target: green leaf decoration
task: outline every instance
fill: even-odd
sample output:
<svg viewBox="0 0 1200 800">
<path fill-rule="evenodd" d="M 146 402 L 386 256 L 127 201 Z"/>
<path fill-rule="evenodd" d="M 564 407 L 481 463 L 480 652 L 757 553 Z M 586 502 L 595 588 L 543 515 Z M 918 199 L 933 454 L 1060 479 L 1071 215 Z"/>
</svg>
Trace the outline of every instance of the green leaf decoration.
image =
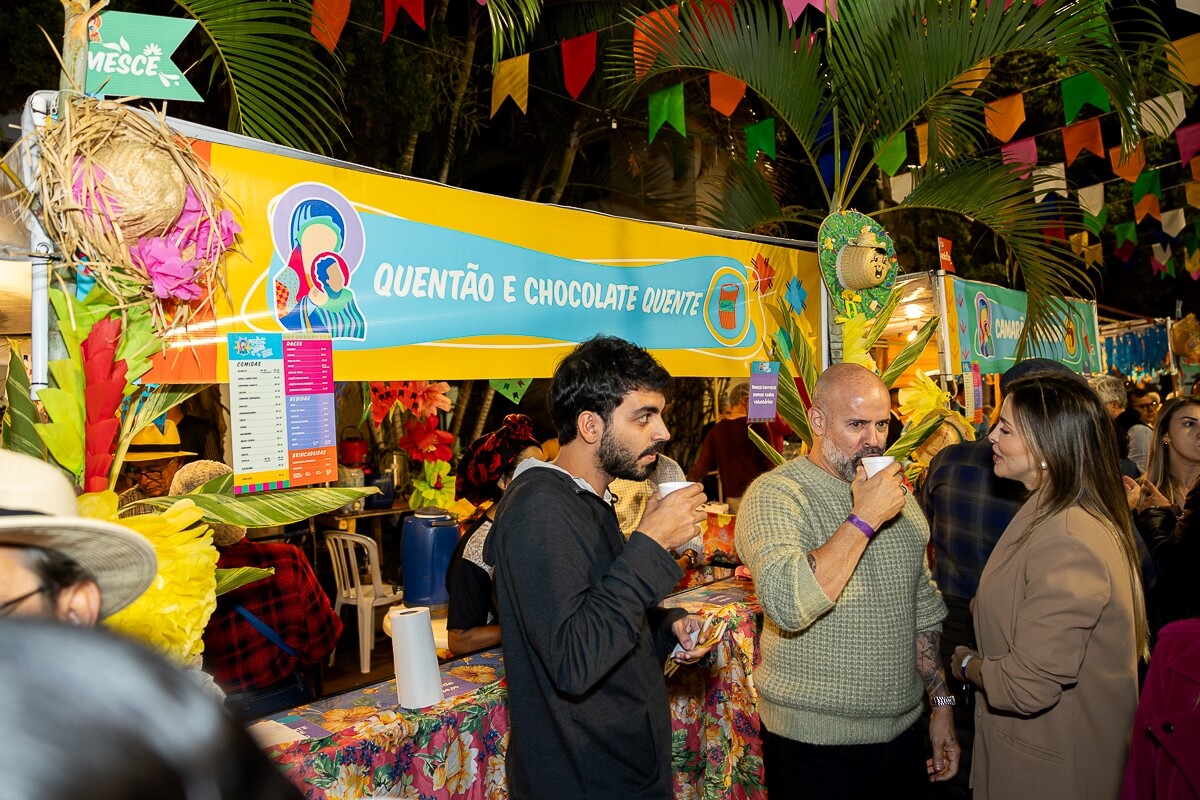
<svg viewBox="0 0 1200 800">
<path fill-rule="evenodd" d="M 231 472 L 218 476 L 192 490 L 189 494 L 219 494 L 232 495 L 233 480 L 234 476 Z"/>
<path fill-rule="evenodd" d="M 785 457 L 777 451 L 752 428 L 748 428 L 748 434 L 751 441 L 771 462 L 775 466 L 780 466 L 787 462 Z"/>
<path fill-rule="evenodd" d="M 134 414 L 125 414 L 123 418 L 114 458 L 110 472 L 110 489 L 114 487 L 122 469 L 125 455 L 132 439 L 140 430 L 171 408 L 183 402 L 206 388 L 204 384 L 174 384 L 158 386 L 144 398 Z"/>
<path fill-rule="evenodd" d="M 780 375 L 777 390 L 777 413 L 810 448 L 813 441 L 807 412 L 799 393 L 796 389 L 792 364 L 787 361 L 780 361 Z"/>
<path fill-rule="evenodd" d="M 35 423 L 35 428 L 56 462 L 76 478 L 76 484 L 82 478 L 84 463 L 84 420 L 81 406 L 76 397 L 60 389 L 50 387 L 39 391 L 39 399 L 52 422 L 48 423 Z"/>
<path fill-rule="evenodd" d="M 215 570 L 216 582 L 216 595 L 220 596 L 241 587 L 275 574 L 274 568 L 238 567 L 240 568 L 219 568 Z"/>
<path fill-rule="evenodd" d="M 865 341 L 865 346 L 868 351 L 873 347 L 883 333 L 893 314 L 902 296 L 901 286 L 895 286 L 889 296 L 885 304 L 874 319 L 871 327 L 868 331 Z"/>
<path fill-rule="evenodd" d="M 309 488 L 234 496 L 222 494 L 200 493 L 187 495 L 202 511 L 205 522 L 231 524 L 246 527 L 265 527 L 295 523 L 320 514 L 328 513 L 344 505 L 379 491 L 376 487 L 358 488 Z M 180 497 L 163 497 L 141 501 L 135 505 L 149 505 L 159 509 L 169 508 Z"/>
<path fill-rule="evenodd" d="M 947 412 L 943 413 L 934 413 L 917 425 L 910 427 L 884 454 L 892 456 L 898 461 L 902 461 L 908 458 L 914 450 L 920 446 L 942 423 Z"/>
<path fill-rule="evenodd" d="M 9 339 L 10 355 L 6 387 L 7 407 L 4 412 L 2 430 L 3 449 L 28 455 L 46 461 L 45 445 L 36 429 L 39 419 L 36 406 L 30 395 L 30 386 L 19 345 L 16 341 Z"/>
<path fill-rule="evenodd" d="M 885 385 L 890 389 L 897 378 L 913 363 L 917 360 L 940 323 L 940 317 L 935 316 L 927 321 L 922 327 L 913 341 L 909 342 L 896 358 L 889 365 L 881 377 Z"/>
<path fill-rule="evenodd" d="M 491 24 L 492 39 L 493 72 L 502 58 L 506 48 L 508 52 L 515 54 L 523 53 L 540 20 L 543 4 L 538 0 L 490 0 L 486 5 Z"/>
</svg>

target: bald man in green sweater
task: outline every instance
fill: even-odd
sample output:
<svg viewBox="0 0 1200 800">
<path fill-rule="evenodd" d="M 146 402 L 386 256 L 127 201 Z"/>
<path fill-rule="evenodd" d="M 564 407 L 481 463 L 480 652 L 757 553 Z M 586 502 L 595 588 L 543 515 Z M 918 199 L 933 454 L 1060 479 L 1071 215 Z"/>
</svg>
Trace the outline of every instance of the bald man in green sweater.
<svg viewBox="0 0 1200 800">
<path fill-rule="evenodd" d="M 960 753 L 953 724 L 953 696 L 948 689 L 939 656 L 940 629 L 946 610 L 924 560 L 929 533 L 919 506 L 908 493 L 899 464 L 891 464 L 868 480 L 860 460 L 865 456 L 883 454 L 890 413 L 888 390 L 874 373 L 856 365 L 838 363 L 824 372 L 815 385 L 809 417 L 813 438 L 812 451 L 757 479 L 746 493 L 737 521 L 737 549 L 752 574 L 766 617 L 761 639 L 762 661 L 754 676 L 762 725 L 766 782 L 771 799 L 867 798 L 920 796 L 926 780 L 945 781 L 956 775 Z M 924 694 L 932 707 L 928 728 L 933 758 L 928 756 L 921 724 Z"/>
</svg>

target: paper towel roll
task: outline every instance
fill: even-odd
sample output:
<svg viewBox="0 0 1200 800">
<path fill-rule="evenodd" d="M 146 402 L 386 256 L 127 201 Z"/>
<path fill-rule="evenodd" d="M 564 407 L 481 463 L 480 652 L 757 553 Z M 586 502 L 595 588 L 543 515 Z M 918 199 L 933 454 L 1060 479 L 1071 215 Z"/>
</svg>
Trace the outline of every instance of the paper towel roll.
<svg viewBox="0 0 1200 800">
<path fill-rule="evenodd" d="M 394 605 L 388 612 L 388 620 L 390 624 L 395 668 L 398 705 L 408 709 L 419 709 L 435 704 L 443 699 L 441 677 L 436 654 L 429 609 L 425 607 L 406 608 Z"/>
</svg>

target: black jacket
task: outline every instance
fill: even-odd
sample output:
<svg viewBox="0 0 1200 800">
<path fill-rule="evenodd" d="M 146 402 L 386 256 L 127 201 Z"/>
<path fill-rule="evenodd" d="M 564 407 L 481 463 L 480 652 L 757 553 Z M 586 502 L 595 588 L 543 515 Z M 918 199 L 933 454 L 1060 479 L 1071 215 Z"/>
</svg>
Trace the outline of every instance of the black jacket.
<svg viewBox="0 0 1200 800">
<path fill-rule="evenodd" d="M 1137 516 L 1139 531 L 1149 546 L 1158 568 L 1158 583 L 1149 594 L 1148 611 L 1154 631 L 1171 621 L 1200 615 L 1200 583 L 1196 580 L 1200 572 L 1200 482 L 1187 493 L 1182 514 L 1178 518 L 1170 508 L 1152 507 L 1139 512 Z"/>
<path fill-rule="evenodd" d="M 680 610 L 666 611 L 654 607 L 681 577 L 680 569 L 661 546 L 637 531 L 625 542 L 612 507 L 557 469 L 537 465 L 520 472 L 503 495 L 483 557 L 494 566 L 509 695 L 510 741 L 507 753 L 507 776 L 512 800 L 531 798 L 665 799 L 671 796 L 670 715 L 662 668 L 674 642 L 669 626 L 685 614 Z"/>
</svg>

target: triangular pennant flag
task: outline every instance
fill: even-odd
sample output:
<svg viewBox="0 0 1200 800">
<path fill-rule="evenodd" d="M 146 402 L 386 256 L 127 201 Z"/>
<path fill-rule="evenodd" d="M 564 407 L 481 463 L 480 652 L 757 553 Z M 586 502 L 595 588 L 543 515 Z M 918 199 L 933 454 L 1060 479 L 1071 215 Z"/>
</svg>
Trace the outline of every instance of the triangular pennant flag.
<svg viewBox="0 0 1200 800">
<path fill-rule="evenodd" d="M 955 82 L 951 84 L 950 89 L 959 91 L 969 96 L 971 96 L 990 72 L 991 64 L 990 59 L 986 59 L 978 65 L 964 72 Z"/>
<path fill-rule="evenodd" d="M 1186 225 L 1185 213 L 1184 209 L 1180 208 L 1163 212 L 1161 219 L 1163 231 L 1169 236 L 1173 238 L 1177 237 Z"/>
<path fill-rule="evenodd" d="M 349 15 L 350 9 L 350 0 L 313 0 L 311 22 L 311 33 L 324 48 L 332 54 L 335 50 Z"/>
<path fill-rule="evenodd" d="M 1150 170 L 1144 172 L 1138 176 L 1134 183 L 1132 190 L 1133 202 L 1137 205 L 1147 193 L 1151 193 L 1160 199 L 1162 195 L 1160 170 Z"/>
<path fill-rule="evenodd" d="M 928 123 L 922 123 L 915 126 L 918 144 L 918 162 L 920 166 L 924 166 L 928 159 Z"/>
<path fill-rule="evenodd" d="M 898 132 L 886 141 L 876 139 L 874 143 L 875 160 L 880 169 L 892 177 L 904 163 L 907 157 L 907 145 L 906 132 L 902 130 Z"/>
<path fill-rule="evenodd" d="M 1200 34 L 1193 34 L 1173 42 L 1179 57 L 1179 63 L 1171 63 L 1172 71 L 1192 86 L 1200 85 Z"/>
<path fill-rule="evenodd" d="M 489 380 L 489 385 L 498 393 L 502 395 L 514 403 L 519 404 L 521 399 L 529 387 L 531 380 L 523 378 L 520 379 L 514 378 L 512 379 L 493 379 Z"/>
<path fill-rule="evenodd" d="M 658 131 L 665 122 L 670 123 L 682 136 L 686 137 L 686 131 L 683 84 L 679 83 L 671 87 L 652 93 L 648 98 L 649 122 L 649 142 L 652 143 Z"/>
<path fill-rule="evenodd" d="M 1003 163 L 1010 164 L 1028 165 L 1020 173 L 1020 177 L 1024 178 L 1029 176 L 1032 170 L 1032 166 L 1038 162 L 1038 153 L 1035 138 L 1029 137 L 1024 139 L 1011 142 L 1001 147 Z"/>
<path fill-rule="evenodd" d="M 788 20 L 789 27 L 794 26 L 795 22 L 806 7 L 811 6 L 823 12 L 827 12 L 831 16 L 833 20 L 837 21 L 837 14 L 835 4 L 833 0 L 829 0 L 827 9 L 826 0 L 782 0 L 782 4 L 785 10 Z"/>
<path fill-rule="evenodd" d="M 1138 104 L 1139 122 L 1143 130 L 1150 134 L 1164 138 L 1170 135 L 1183 120 L 1186 114 L 1182 91 L 1177 91 L 1167 95 L 1158 97 Z"/>
<path fill-rule="evenodd" d="M 1086 247 L 1081 255 L 1086 265 L 1089 266 L 1093 264 L 1102 264 L 1103 260 L 1102 247 L 1101 242 L 1097 242 Z"/>
<path fill-rule="evenodd" d="M 1168 244 L 1152 243 L 1151 249 L 1153 258 L 1159 261 L 1160 263 L 1165 264 L 1171 259 L 1173 254 L 1171 246 Z"/>
<path fill-rule="evenodd" d="M 1094 215 L 1098 215 L 1103 209 L 1105 204 L 1104 189 L 1104 184 L 1095 184 L 1090 186 L 1078 189 L 1078 199 L 1080 207 L 1089 214 Z"/>
<path fill-rule="evenodd" d="M 1070 77 L 1062 80 L 1060 85 L 1064 108 L 1064 117 L 1067 124 L 1072 123 L 1085 103 L 1107 113 L 1112 110 L 1107 92 L 1097 78 L 1090 74 L 1085 72 Z"/>
<path fill-rule="evenodd" d="M 577 99 L 595 71 L 597 46 L 597 32 L 593 32 L 562 41 L 561 49 L 565 87 L 573 99 Z"/>
<path fill-rule="evenodd" d="M 1071 249 L 1077 256 L 1082 256 L 1087 248 L 1089 241 L 1089 236 L 1086 230 L 1069 236 L 1069 238 Z"/>
<path fill-rule="evenodd" d="M 1150 261 L 1153 275 L 1160 275 L 1160 273 L 1164 275 L 1167 271 L 1166 264 L 1155 255 L 1152 253 Z"/>
<path fill-rule="evenodd" d="M 1083 150 L 1088 150 L 1101 157 L 1105 156 L 1099 118 L 1092 118 L 1061 128 L 1066 163 L 1069 167 Z"/>
<path fill-rule="evenodd" d="M 953 243 L 949 238 L 937 236 L 939 256 L 939 268 L 949 274 L 956 274 L 956 270 L 953 263 L 951 254 Z"/>
<path fill-rule="evenodd" d="M 382 41 L 386 41 L 394 26 L 398 10 L 402 7 L 423 31 L 427 28 L 424 16 L 424 0 L 384 0 L 384 17 Z"/>
<path fill-rule="evenodd" d="M 529 53 L 498 62 L 492 88 L 491 107 L 491 117 L 495 116 L 505 98 L 511 97 L 524 115 L 527 110 L 529 82 Z"/>
<path fill-rule="evenodd" d="M 911 172 L 907 172 L 892 176 L 891 175 L 889 180 L 892 200 L 897 203 L 901 203 L 911 191 L 913 186 L 913 176 Z"/>
<path fill-rule="evenodd" d="M 1008 142 L 1026 119 L 1023 94 L 1017 94 L 989 102 L 985 108 L 985 119 L 987 128 L 993 136 L 1003 142 Z"/>
<path fill-rule="evenodd" d="M 1101 236 L 1104 229 L 1107 225 L 1108 217 L 1108 208 L 1102 207 L 1100 213 L 1095 215 L 1084 211 L 1083 220 L 1084 224 L 1087 230 L 1097 237 Z"/>
<path fill-rule="evenodd" d="M 1140 201 L 1134 204 L 1134 208 L 1135 222 L 1140 222 L 1147 214 L 1157 219 L 1161 219 L 1160 201 L 1156 195 L 1147 193 Z"/>
<path fill-rule="evenodd" d="M 1187 253 L 1190 254 L 1200 249 L 1200 238 L 1198 238 L 1194 231 L 1190 231 L 1183 237 L 1183 241 Z"/>
<path fill-rule="evenodd" d="M 713 71 L 709 73 L 710 104 L 713 109 L 726 116 L 731 116 L 743 98 L 747 87 L 744 82 L 723 73 Z"/>
<path fill-rule="evenodd" d="M 1200 280 L 1200 249 L 1189 253 L 1185 257 L 1185 268 L 1193 280 Z"/>
<path fill-rule="evenodd" d="M 1136 252 L 1136 242 L 1127 242 L 1121 245 L 1117 245 L 1114 249 L 1114 254 L 1121 262 L 1129 262 Z"/>
<path fill-rule="evenodd" d="M 1126 156 L 1122 157 L 1120 147 L 1109 149 L 1109 157 L 1113 167 L 1114 174 L 1129 182 L 1133 183 L 1145 167 L 1145 159 L 1143 146 L 1140 141 L 1134 150 Z"/>
<path fill-rule="evenodd" d="M 1066 239 L 1066 235 L 1065 226 L 1060 218 L 1048 222 L 1042 229 L 1044 241 L 1048 244 Z"/>
<path fill-rule="evenodd" d="M 1196 123 L 1176 129 L 1175 134 L 1180 154 L 1181 163 L 1189 163 L 1200 147 L 1200 123 Z"/>
<path fill-rule="evenodd" d="M 1191 173 L 1193 180 L 1200 181 L 1200 157 L 1193 157 L 1189 163 Z"/>
<path fill-rule="evenodd" d="M 1033 173 L 1034 182 L 1036 187 L 1035 202 L 1040 204 L 1048 194 L 1055 194 L 1067 198 L 1067 186 L 1065 178 L 1065 166 L 1062 162 L 1035 169 Z"/>
<path fill-rule="evenodd" d="M 1128 243 L 1137 244 L 1137 238 L 1136 223 L 1128 220 L 1127 222 L 1117 223 L 1114 227 L 1116 245 L 1119 247 L 1123 244 Z"/>
<path fill-rule="evenodd" d="M 748 162 L 752 167 L 760 150 L 773 160 L 776 155 L 775 130 L 775 118 L 767 118 L 759 122 L 745 127 L 745 133 L 747 148 Z"/>
<path fill-rule="evenodd" d="M 1194 181 L 1189 181 L 1185 186 L 1186 200 L 1188 204 L 1193 207 L 1200 208 L 1200 182 Z"/>
<path fill-rule="evenodd" d="M 830 152 L 819 155 L 818 162 L 818 168 L 826 187 L 832 188 L 834 179 L 834 154 Z M 849 152 L 845 149 L 841 149 L 841 175 L 845 175 L 849 157 Z"/>
<path fill-rule="evenodd" d="M 636 19 L 632 37 L 633 43 L 634 70 L 636 79 L 641 80 L 653 64 L 660 50 L 656 42 L 672 34 L 679 34 L 678 5 L 677 4 L 640 16 Z"/>
<path fill-rule="evenodd" d="M 1172 259 L 1165 263 L 1167 275 L 1172 278 L 1176 277 L 1175 263 L 1175 259 Z"/>
</svg>

